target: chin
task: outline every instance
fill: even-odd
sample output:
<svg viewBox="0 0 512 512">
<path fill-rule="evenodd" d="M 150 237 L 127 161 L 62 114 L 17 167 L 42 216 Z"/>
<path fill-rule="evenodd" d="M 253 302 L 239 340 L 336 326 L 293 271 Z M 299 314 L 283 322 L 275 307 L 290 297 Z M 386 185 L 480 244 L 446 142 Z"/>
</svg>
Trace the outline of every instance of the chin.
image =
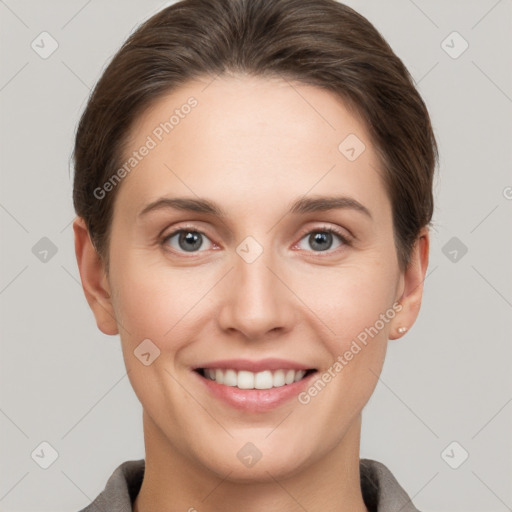
<svg viewBox="0 0 512 512">
<path fill-rule="evenodd" d="M 248 441 L 252 437 L 246 436 L 237 440 L 230 439 L 228 443 L 218 443 L 214 446 L 210 446 L 209 449 L 196 454 L 198 464 L 214 473 L 220 478 L 227 478 L 231 481 L 241 483 L 269 482 L 294 476 L 302 471 L 312 462 L 313 456 L 308 456 L 305 444 L 294 442 L 287 445 L 283 444 L 282 437 L 274 440 Z"/>
</svg>

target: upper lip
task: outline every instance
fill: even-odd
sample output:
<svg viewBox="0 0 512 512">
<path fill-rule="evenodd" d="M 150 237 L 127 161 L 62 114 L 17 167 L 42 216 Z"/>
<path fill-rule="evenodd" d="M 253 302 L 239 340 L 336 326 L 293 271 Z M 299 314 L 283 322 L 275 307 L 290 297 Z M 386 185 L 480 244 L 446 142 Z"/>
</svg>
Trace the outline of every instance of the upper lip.
<svg viewBox="0 0 512 512">
<path fill-rule="evenodd" d="M 305 365 L 294 361 L 274 358 L 268 358 L 260 360 L 238 359 L 220 360 L 206 363 L 196 366 L 195 369 L 229 369 L 250 371 L 255 373 L 267 370 L 277 370 L 281 369 L 286 370 L 290 369 L 297 370 L 307 370 L 314 369 L 309 365 Z"/>
</svg>

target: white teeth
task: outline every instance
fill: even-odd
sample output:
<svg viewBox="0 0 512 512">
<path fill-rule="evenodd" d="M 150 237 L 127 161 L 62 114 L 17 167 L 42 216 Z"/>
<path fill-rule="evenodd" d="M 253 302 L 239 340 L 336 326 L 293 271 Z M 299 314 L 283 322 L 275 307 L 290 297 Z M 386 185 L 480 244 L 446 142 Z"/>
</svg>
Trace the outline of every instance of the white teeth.
<svg viewBox="0 0 512 512">
<path fill-rule="evenodd" d="M 278 370 L 274 372 L 273 377 L 273 386 L 278 387 L 285 385 L 285 374 L 284 370 Z"/>
<path fill-rule="evenodd" d="M 258 372 L 255 376 L 254 383 L 254 387 L 257 389 L 269 389 L 273 387 L 273 379 L 271 371 L 267 370 L 267 371 Z"/>
<path fill-rule="evenodd" d="M 237 386 L 237 372 L 233 370 L 229 369 L 224 372 L 224 379 L 223 383 L 228 386 L 235 387 Z"/>
<path fill-rule="evenodd" d="M 233 387 L 237 387 L 241 389 L 269 389 L 273 387 L 280 387 L 291 384 L 300 380 L 305 376 L 306 370 L 295 370 L 291 369 L 287 370 L 266 370 L 256 373 L 244 370 L 238 371 L 231 369 L 204 369 L 204 376 L 221 384 Z"/>
<path fill-rule="evenodd" d="M 247 371 L 239 371 L 238 374 L 238 379 L 237 386 L 241 389 L 254 389 L 254 373 Z"/>
<path fill-rule="evenodd" d="M 295 379 L 294 377 L 294 382 L 296 382 L 302 379 L 304 376 L 306 372 L 303 370 L 296 372 Z"/>
<path fill-rule="evenodd" d="M 285 384 L 290 384 L 294 382 L 295 372 L 294 370 L 288 370 L 285 377 Z"/>
</svg>

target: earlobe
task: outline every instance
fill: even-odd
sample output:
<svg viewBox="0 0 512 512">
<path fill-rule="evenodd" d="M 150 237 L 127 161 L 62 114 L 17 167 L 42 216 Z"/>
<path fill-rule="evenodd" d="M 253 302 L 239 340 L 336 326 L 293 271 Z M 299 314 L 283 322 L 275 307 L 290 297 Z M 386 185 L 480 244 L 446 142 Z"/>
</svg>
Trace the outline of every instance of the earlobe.
<svg viewBox="0 0 512 512">
<path fill-rule="evenodd" d="M 75 246 L 75 252 L 80 275 L 83 289 L 87 301 L 95 317 L 98 328 L 105 334 L 112 335 L 118 334 L 118 329 L 112 302 L 109 283 L 105 271 L 103 263 L 91 241 L 85 222 L 82 217 L 76 217 L 73 223 Z"/>
<path fill-rule="evenodd" d="M 423 286 L 429 259 L 429 232 L 428 227 L 423 227 L 418 236 L 411 252 L 410 262 L 407 268 L 402 275 L 402 294 L 397 299 L 401 306 L 400 314 L 396 315 L 391 324 L 389 339 L 396 339 L 400 337 L 410 330 L 416 319 L 419 313 L 423 292 Z"/>
</svg>

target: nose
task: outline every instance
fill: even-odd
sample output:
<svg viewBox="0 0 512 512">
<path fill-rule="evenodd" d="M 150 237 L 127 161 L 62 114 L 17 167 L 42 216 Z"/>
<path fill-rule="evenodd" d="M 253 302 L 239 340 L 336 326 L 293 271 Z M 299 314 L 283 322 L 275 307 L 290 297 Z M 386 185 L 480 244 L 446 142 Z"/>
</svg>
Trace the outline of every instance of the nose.
<svg viewBox="0 0 512 512">
<path fill-rule="evenodd" d="M 296 300 L 286 281 L 286 272 L 282 271 L 280 266 L 264 251 L 255 261 L 249 263 L 240 257 L 236 256 L 234 262 L 234 266 L 224 281 L 224 300 L 221 306 L 218 319 L 220 326 L 224 331 L 237 331 L 249 340 L 265 340 L 288 332 L 297 321 Z"/>
</svg>

